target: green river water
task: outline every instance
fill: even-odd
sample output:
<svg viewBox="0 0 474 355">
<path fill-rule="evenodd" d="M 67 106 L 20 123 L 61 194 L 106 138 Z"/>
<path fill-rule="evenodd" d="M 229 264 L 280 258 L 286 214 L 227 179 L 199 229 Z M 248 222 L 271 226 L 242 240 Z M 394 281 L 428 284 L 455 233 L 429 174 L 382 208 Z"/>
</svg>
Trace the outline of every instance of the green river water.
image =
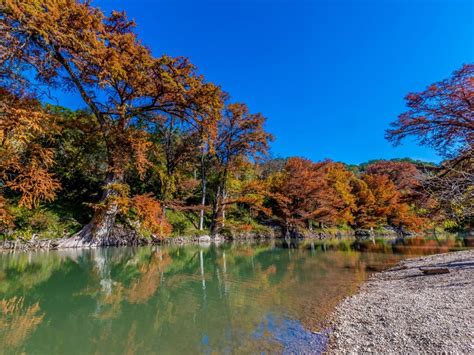
<svg viewBox="0 0 474 355">
<path fill-rule="evenodd" d="M 415 238 L 398 244 L 375 242 L 356 244 L 350 241 L 302 242 L 295 244 L 280 242 L 265 244 L 227 244 L 202 246 L 119 248 L 11 253 L 0 254 L 0 353 L 57 354 L 111 354 L 266 353 L 317 352 L 323 350 L 325 342 L 324 323 L 338 301 L 354 291 L 373 272 L 381 270 L 409 256 L 437 253 L 464 248 L 463 241 L 454 238 L 432 239 Z"/>
</svg>

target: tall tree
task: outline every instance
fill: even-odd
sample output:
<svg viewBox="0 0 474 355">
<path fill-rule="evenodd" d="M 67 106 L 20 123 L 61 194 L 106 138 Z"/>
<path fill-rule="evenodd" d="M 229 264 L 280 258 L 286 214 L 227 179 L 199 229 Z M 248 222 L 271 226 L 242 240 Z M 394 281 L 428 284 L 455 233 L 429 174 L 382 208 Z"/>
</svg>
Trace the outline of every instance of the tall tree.
<svg viewBox="0 0 474 355">
<path fill-rule="evenodd" d="M 279 218 L 287 233 L 301 226 L 312 226 L 312 222 L 317 222 L 322 226 L 326 224 L 335 225 L 349 223 L 353 221 L 352 211 L 355 207 L 355 201 L 350 183 L 355 176 L 341 164 L 330 161 L 314 163 L 309 160 L 300 158 L 289 158 L 283 171 L 272 176 L 273 207 L 275 216 Z"/>
<path fill-rule="evenodd" d="M 298 226 L 316 217 L 316 196 L 324 183 L 321 178 L 321 171 L 325 163 L 320 163 L 316 164 L 306 159 L 294 157 L 287 160 L 284 170 L 270 176 L 272 197 L 273 213 L 283 225 L 286 235 Z"/>
<path fill-rule="evenodd" d="M 34 77 L 35 83 L 64 90 L 71 90 L 78 93 L 99 125 L 99 133 L 103 137 L 107 150 L 108 175 L 104 184 L 101 203 L 97 205 L 93 220 L 75 237 L 80 241 L 108 244 L 117 216 L 126 169 L 133 164 L 141 174 L 146 167 L 147 163 L 146 155 L 148 135 L 147 128 L 159 124 L 164 115 L 172 115 L 184 121 L 195 122 L 211 135 L 216 129 L 216 122 L 212 120 L 199 121 L 196 117 L 215 117 L 212 112 L 220 103 L 220 89 L 213 84 L 205 83 L 203 77 L 197 74 L 194 66 L 185 58 L 153 57 L 150 51 L 138 40 L 134 30 L 134 23 L 126 18 L 125 13 L 113 12 L 109 17 L 88 3 L 73 0 L 21 1 L 5 0 L 0 5 L 0 64 L 3 82 L 24 83 Z"/>
<path fill-rule="evenodd" d="M 357 178 L 352 180 L 353 193 L 356 199 L 354 214 L 354 221 L 351 225 L 356 228 L 373 228 L 379 226 L 392 226 L 398 228 L 401 232 L 406 229 L 413 230 L 419 230 L 425 223 L 424 219 L 416 214 L 416 211 L 406 203 L 402 201 L 402 195 L 395 184 L 388 175 L 365 174 L 359 179 Z"/>
<path fill-rule="evenodd" d="M 447 159 L 439 168 L 434 170 L 423 182 L 424 190 L 438 201 L 447 214 L 462 224 L 467 224 L 470 228 L 474 228 L 474 200 L 473 177 L 474 165 L 473 161 L 474 149 L 474 64 L 466 64 L 449 78 L 431 85 L 425 90 L 419 93 L 411 93 L 406 96 L 407 105 L 409 110 L 399 116 L 397 121 L 392 124 L 392 129 L 388 130 L 386 135 L 388 139 L 396 144 L 408 136 L 415 136 L 423 144 L 434 148 Z"/>
<path fill-rule="evenodd" d="M 227 105 L 219 122 L 218 133 L 215 146 L 215 159 L 217 171 L 217 181 L 212 215 L 211 230 L 213 234 L 217 231 L 218 221 L 222 219 L 222 214 L 225 208 L 225 202 L 227 194 L 227 183 L 230 171 L 238 160 L 243 157 L 250 159 L 266 154 L 269 142 L 273 137 L 265 131 L 264 126 L 266 118 L 260 114 L 251 114 L 247 106 L 240 103 L 235 103 Z"/>
</svg>

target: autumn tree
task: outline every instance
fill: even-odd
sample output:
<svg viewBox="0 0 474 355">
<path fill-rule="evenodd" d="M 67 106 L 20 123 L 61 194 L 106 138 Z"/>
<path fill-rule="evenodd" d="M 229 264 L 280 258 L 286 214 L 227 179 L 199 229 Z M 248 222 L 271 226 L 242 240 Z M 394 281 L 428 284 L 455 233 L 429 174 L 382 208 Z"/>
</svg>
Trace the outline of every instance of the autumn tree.
<svg viewBox="0 0 474 355">
<path fill-rule="evenodd" d="M 265 118 L 262 114 L 251 114 L 246 104 L 236 103 L 226 105 L 218 125 L 218 133 L 215 144 L 215 148 L 214 161 L 217 175 L 212 215 L 211 228 L 211 233 L 216 233 L 219 219 L 222 221 L 225 208 L 227 195 L 227 184 L 229 176 L 236 163 L 241 158 L 253 159 L 259 156 L 266 154 L 269 142 L 273 138 L 270 134 L 266 132 L 264 128 Z"/>
<path fill-rule="evenodd" d="M 416 211 L 407 203 L 402 201 L 402 195 L 394 182 L 390 179 L 389 175 L 379 174 L 365 174 L 359 179 L 352 180 L 353 192 L 356 199 L 354 214 L 354 221 L 353 226 L 356 228 L 373 228 L 379 226 L 392 226 L 397 228 L 401 231 L 408 230 L 418 230 L 423 227 L 425 222 L 423 218 L 417 215 Z"/>
<path fill-rule="evenodd" d="M 134 166 L 141 175 L 147 167 L 148 161 L 146 156 L 149 145 L 149 134 L 147 128 L 160 123 L 164 116 L 172 115 L 184 121 L 194 122 L 211 135 L 216 129 L 216 122 L 212 120 L 199 120 L 199 117 L 216 117 L 212 113 L 220 102 L 219 88 L 212 84 L 205 83 L 203 77 L 197 74 L 194 66 L 186 58 L 153 57 L 149 49 L 138 40 L 134 30 L 134 23 L 126 18 L 125 13 L 115 12 L 107 16 L 88 2 L 68 0 L 37 2 L 5 0 L 0 6 L 0 63 L 2 82 L 19 85 L 29 81 L 33 76 L 35 84 L 78 93 L 96 121 L 107 151 L 107 176 L 103 185 L 103 195 L 101 201 L 96 207 L 93 219 L 76 237 L 79 241 L 107 244 L 115 223 L 125 179 L 125 173 L 130 166 Z"/>
<path fill-rule="evenodd" d="M 330 161 L 326 161 L 315 163 L 305 159 L 297 158 L 289 158 L 283 172 L 274 176 L 274 191 L 275 214 L 284 220 L 285 228 L 288 231 L 300 226 L 306 226 L 311 229 L 314 222 L 318 223 L 320 227 L 327 225 L 331 226 L 352 224 L 354 219 L 353 214 L 356 200 L 352 192 L 351 182 L 355 177 L 353 173 L 347 170 L 343 164 Z"/>
<path fill-rule="evenodd" d="M 436 172 L 428 175 L 423 181 L 423 186 L 428 195 L 434 198 L 431 208 L 431 213 L 435 215 L 455 222 L 458 227 L 467 226 L 472 228 L 474 224 L 474 150 L 469 150 L 455 159 L 444 161 Z"/>
<path fill-rule="evenodd" d="M 418 93 L 411 93 L 406 96 L 408 111 L 402 113 L 387 132 L 387 138 L 396 144 L 400 143 L 403 139 L 409 136 L 414 136 L 423 144 L 434 148 L 447 159 L 438 169 L 434 169 L 423 182 L 424 189 L 432 198 L 439 200 L 445 211 L 449 215 L 461 222 L 472 226 L 474 215 L 474 210 L 472 206 L 474 199 L 474 193 L 471 188 L 472 184 L 474 137 L 474 64 L 466 64 L 449 78 L 433 84 L 423 91 Z"/>
<path fill-rule="evenodd" d="M 254 222 L 268 223 L 271 214 L 271 209 L 266 205 L 267 199 L 271 196 L 269 180 L 262 177 L 259 165 L 243 156 L 238 159 L 236 159 L 228 175 L 226 185 L 225 198 L 222 202 L 221 227 L 226 226 L 228 231 L 244 231 L 248 232 L 254 229 Z"/>
<path fill-rule="evenodd" d="M 474 140 L 474 64 L 468 64 L 454 72 L 451 78 L 430 85 L 427 89 L 418 93 L 409 93 L 405 99 L 408 110 L 400 115 L 396 121 L 392 123 L 392 128 L 387 131 L 386 138 L 397 145 L 404 139 L 409 136 L 414 136 L 424 145 L 432 147 L 445 156 L 452 157 L 462 151 L 473 148 Z"/>
<path fill-rule="evenodd" d="M 377 226 L 381 222 L 380 216 L 376 215 L 375 210 L 375 197 L 368 185 L 367 182 L 362 179 L 353 179 L 351 182 L 352 189 L 352 193 L 355 198 L 356 203 L 356 207 L 353 212 L 354 218 L 351 226 L 356 229 L 361 228 L 373 228 Z"/>
</svg>

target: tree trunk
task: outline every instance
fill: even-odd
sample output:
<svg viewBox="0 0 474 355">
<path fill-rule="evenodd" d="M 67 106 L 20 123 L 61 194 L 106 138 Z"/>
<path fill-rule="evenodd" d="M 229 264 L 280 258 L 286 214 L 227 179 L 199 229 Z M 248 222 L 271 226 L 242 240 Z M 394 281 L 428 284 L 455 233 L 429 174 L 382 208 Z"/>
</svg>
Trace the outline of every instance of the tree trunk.
<svg viewBox="0 0 474 355">
<path fill-rule="evenodd" d="M 118 184 L 122 184 L 124 180 L 123 174 L 115 173 L 110 173 L 106 181 L 106 182 L 101 202 L 105 203 L 105 207 L 96 211 L 93 218 L 92 223 L 93 227 L 91 235 L 92 239 L 100 244 L 104 243 L 108 243 L 115 224 L 116 217 L 118 212 L 118 203 L 114 201 L 114 197 L 117 197 L 118 193 L 113 185 Z"/>
<path fill-rule="evenodd" d="M 219 185 L 217 189 L 215 200 L 213 206 L 212 218 L 210 231 L 211 235 L 215 235 L 217 231 L 218 225 L 217 227 L 217 222 L 219 214 L 220 208 L 221 190 L 221 186 Z"/>
<path fill-rule="evenodd" d="M 201 202 L 201 207 L 199 221 L 199 230 L 203 231 L 204 227 L 204 217 L 206 198 L 206 190 L 207 180 L 205 168 L 204 153 L 202 153 L 201 158 L 201 191 L 202 195 Z"/>
<path fill-rule="evenodd" d="M 203 252 L 202 248 L 200 251 L 200 269 L 201 271 L 202 287 L 204 291 L 206 289 L 206 285 L 204 269 Z"/>
<path fill-rule="evenodd" d="M 211 235 L 215 235 L 217 231 L 218 227 L 218 223 L 219 216 L 222 216 L 222 211 L 224 207 L 223 203 L 224 201 L 224 196 L 226 187 L 226 183 L 228 174 L 228 166 L 224 166 L 224 171 L 220 175 L 219 184 L 217 188 L 216 196 L 213 208 L 212 220 L 211 225 Z"/>
<path fill-rule="evenodd" d="M 221 224 L 221 228 L 224 228 L 225 226 L 225 201 L 226 197 L 227 197 L 225 188 L 224 187 L 222 191 L 221 208 L 222 212 L 221 213 L 221 219 L 222 217 Z"/>
<path fill-rule="evenodd" d="M 124 176 L 123 173 L 111 172 L 107 176 L 101 201 L 102 206 L 98 209 L 95 212 L 91 222 L 85 226 L 73 237 L 65 240 L 59 244 L 59 247 L 67 248 L 71 247 L 94 246 L 109 246 L 117 244 L 112 235 L 119 207 L 117 201 L 113 198 L 118 196 L 118 192 L 116 188 L 116 184 L 122 184 L 124 180 Z"/>
</svg>

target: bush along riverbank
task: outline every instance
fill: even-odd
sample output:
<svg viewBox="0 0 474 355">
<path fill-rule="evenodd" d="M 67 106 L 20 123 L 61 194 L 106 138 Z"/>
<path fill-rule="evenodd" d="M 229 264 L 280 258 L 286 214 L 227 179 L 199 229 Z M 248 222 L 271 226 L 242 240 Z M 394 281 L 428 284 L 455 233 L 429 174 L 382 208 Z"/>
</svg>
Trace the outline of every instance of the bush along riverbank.
<svg viewBox="0 0 474 355">
<path fill-rule="evenodd" d="M 474 249 L 430 256 L 403 261 L 398 266 L 373 276 L 360 290 L 357 294 L 346 299 L 338 306 L 332 318 L 332 328 L 328 350 L 328 354 L 349 353 L 456 353 L 472 354 L 474 350 L 474 278 Z"/>
</svg>

